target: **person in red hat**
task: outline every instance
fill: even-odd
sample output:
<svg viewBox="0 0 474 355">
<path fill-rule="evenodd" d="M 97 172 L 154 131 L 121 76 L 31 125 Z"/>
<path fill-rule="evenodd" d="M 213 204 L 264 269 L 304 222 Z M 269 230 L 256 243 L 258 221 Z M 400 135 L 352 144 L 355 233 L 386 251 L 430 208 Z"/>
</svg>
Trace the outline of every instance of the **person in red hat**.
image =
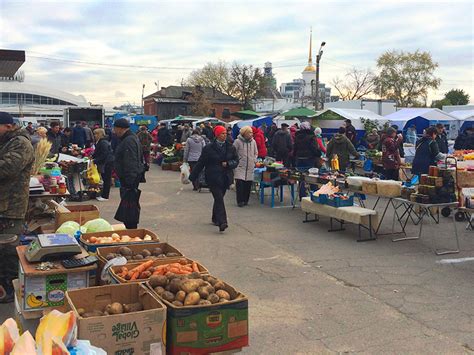
<svg viewBox="0 0 474 355">
<path fill-rule="evenodd" d="M 226 128 L 222 126 L 216 126 L 213 132 L 215 137 L 214 141 L 203 148 L 201 155 L 195 167 L 192 171 L 190 177 L 190 181 L 196 181 L 201 171 L 205 168 L 205 178 L 208 185 L 213 196 L 214 200 L 212 215 L 212 223 L 219 227 L 219 231 L 222 232 L 228 228 L 227 216 L 224 201 L 224 195 L 233 182 L 233 171 L 238 165 L 238 156 L 235 147 L 226 140 L 227 134 Z"/>
</svg>

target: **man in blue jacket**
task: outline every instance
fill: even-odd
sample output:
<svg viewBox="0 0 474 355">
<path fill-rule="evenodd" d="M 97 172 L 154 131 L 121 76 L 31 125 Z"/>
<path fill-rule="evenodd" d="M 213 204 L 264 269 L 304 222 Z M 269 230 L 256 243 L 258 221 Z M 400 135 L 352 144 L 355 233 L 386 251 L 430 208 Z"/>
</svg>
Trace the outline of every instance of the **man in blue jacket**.
<svg viewBox="0 0 474 355">
<path fill-rule="evenodd" d="M 80 121 L 77 121 L 75 126 L 72 130 L 72 144 L 76 144 L 81 148 L 85 147 L 86 143 L 86 134 L 85 130 L 82 126 Z"/>
</svg>

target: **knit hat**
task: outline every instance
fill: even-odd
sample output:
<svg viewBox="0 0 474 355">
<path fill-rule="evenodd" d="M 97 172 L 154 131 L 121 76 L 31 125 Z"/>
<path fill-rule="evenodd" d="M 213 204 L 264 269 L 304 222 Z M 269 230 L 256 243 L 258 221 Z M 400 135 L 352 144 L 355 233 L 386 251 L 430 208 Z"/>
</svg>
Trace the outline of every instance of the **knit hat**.
<svg viewBox="0 0 474 355">
<path fill-rule="evenodd" d="M 5 112 L 0 112 L 0 124 L 12 124 L 14 123 L 13 118 L 9 113 Z"/>
<path fill-rule="evenodd" d="M 124 118 L 120 118 L 114 122 L 114 127 L 121 128 L 130 128 L 130 123 Z"/>
<path fill-rule="evenodd" d="M 226 128 L 223 126 L 218 125 L 218 126 L 215 127 L 213 133 L 214 131 L 214 136 L 216 137 L 223 133 L 226 133 Z"/>
</svg>

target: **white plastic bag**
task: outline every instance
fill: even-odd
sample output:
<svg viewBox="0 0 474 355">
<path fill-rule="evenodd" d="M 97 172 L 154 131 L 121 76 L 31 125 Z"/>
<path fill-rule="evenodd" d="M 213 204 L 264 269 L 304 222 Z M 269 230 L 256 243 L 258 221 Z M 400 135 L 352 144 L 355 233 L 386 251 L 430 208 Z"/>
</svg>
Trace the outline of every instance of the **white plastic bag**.
<svg viewBox="0 0 474 355">
<path fill-rule="evenodd" d="M 190 174 L 190 167 L 188 163 L 183 163 L 180 168 L 181 172 L 181 182 L 184 184 L 189 184 L 190 182 L 189 178 Z"/>
</svg>

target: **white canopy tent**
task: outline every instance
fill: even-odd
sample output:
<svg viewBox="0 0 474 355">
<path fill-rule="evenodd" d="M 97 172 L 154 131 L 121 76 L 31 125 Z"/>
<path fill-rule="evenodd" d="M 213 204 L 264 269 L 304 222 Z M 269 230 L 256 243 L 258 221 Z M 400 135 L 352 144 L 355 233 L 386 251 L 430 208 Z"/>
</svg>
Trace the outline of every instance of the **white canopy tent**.
<svg viewBox="0 0 474 355">
<path fill-rule="evenodd" d="M 460 122 L 460 130 L 462 131 L 469 127 L 470 127 L 474 126 L 474 110 L 456 110 L 458 111 L 453 111 L 449 113 L 451 115 L 457 118 Z"/>
</svg>

